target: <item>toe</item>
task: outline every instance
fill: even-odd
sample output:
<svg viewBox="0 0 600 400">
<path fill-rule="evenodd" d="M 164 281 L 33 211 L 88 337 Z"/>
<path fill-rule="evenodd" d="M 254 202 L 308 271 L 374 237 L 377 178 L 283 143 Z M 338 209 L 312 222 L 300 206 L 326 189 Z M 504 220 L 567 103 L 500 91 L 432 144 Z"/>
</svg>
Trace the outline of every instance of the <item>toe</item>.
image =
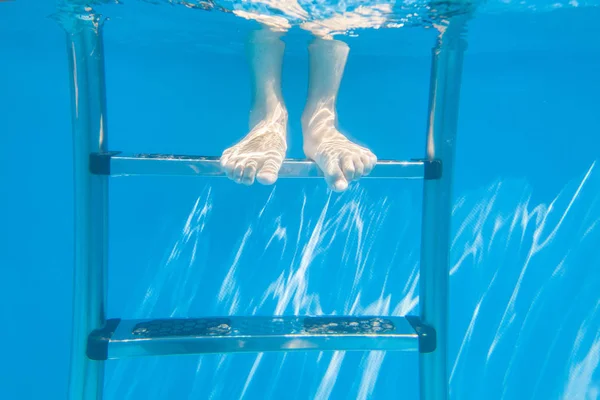
<svg viewBox="0 0 600 400">
<path fill-rule="evenodd" d="M 224 155 L 220 157 L 219 163 L 222 170 L 226 170 L 225 169 L 227 165 L 228 157 L 227 157 Z"/>
<path fill-rule="evenodd" d="M 270 172 L 266 172 L 261 170 L 257 175 L 256 177 L 257 181 L 263 185 L 271 185 L 275 183 L 277 179 L 277 175 Z"/>
<path fill-rule="evenodd" d="M 354 179 L 355 173 L 355 166 L 353 158 L 351 155 L 350 155 L 343 157 L 341 164 L 342 171 L 346 180 L 346 181 L 350 181 Z"/>
<path fill-rule="evenodd" d="M 345 177 L 341 169 L 337 160 L 331 160 L 323 170 L 327 182 L 331 189 L 337 192 L 344 191 L 348 186 L 348 182 Z"/>
<path fill-rule="evenodd" d="M 232 177 L 233 180 L 238 183 L 241 183 L 245 167 L 245 163 L 241 162 L 238 162 L 233 170 Z"/>
<path fill-rule="evenodd" d="M 359 155 L 355 155 L 353 158 L 354 167 L 355 171 L 354 178 L 356 180 L 361 178 L 364 174 L 365 167 Z"/>
<path fill-rule="evenodd" d="M 225 174 L 229 179 L 233 179 L 233 172 L 235 165 L 235 163 L 228 159 L 223 160 L 223 159 L 220 161 L 221 167 Z"/>
<path fill-rule="evenodd" d="M 332 187 L 331 185 L 332 190 L 336 191 L 337 192 L 341 192 L 345 191 L 348 187 L 348 182 L 343 178 L 342 178 L 333 183 Z"/>
<path fill-rule="evenodd" d="M 369 152 L 369 158 L 372 165 L 372 168 L 374 168 L 377 163 L 378 159 L 377 158 L 373 153 Z"/>
<path fill-rule="evenodd" d="M 221 156 L 221 161 L 222 161 L 228 158 L 232 155 L 233 151 L 233 148 L 231 147 L 224 150 Z"/>
<path fill-rule="evenodd" d="M 377 158 L 371 151 L 367 151 L 362 154 L 361 159 L 363 162 L 365 166 L 365 174 L 367 174 L 371 172 L 375 167 L 377 163 Z"/>
<path fill-rule="evenodd" d="M 363 175 L 367 175 L 371 172 L 373 168 L 373 164 L 371 161 L 370 157 L 366 154 L 361 154 L 360 159 L 364 167 Z"/>
<path fill-rule="evenodd" d="M 273 158 L 269 158 L 264 162 L 259 171 L 256 178 L 260 184 L 267 185 L 271 185 L 275 183 L 277 179 L 279 170 L 281 166 L 281 162 L 277 159 Z"/>
<path fill-rule="evenodd" d="M 245 185 L 251 185 L 254 183 L 257 167 L 256 169 L 257 164 L 255 161 L 251 161 L 246 164 L 246 165 L 243 173 L 241 182 Z"/>
<path fill-rule="evenodd" d="M 225 169 L 231 161 L 233 152 L 232 148 L 227 148 L 222 154 L 219 161 L 222 169 L 225 170 Z"/>
</svg>

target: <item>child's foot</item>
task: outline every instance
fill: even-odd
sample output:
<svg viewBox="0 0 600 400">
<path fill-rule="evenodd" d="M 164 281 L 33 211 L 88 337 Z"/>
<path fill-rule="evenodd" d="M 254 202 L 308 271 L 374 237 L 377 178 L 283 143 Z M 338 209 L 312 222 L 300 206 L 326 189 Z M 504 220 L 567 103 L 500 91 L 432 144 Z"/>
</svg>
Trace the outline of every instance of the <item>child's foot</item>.
<svg viewBox="0 0 600 400">
<path fill-rule="evenodd" d="M 349 182 L 369 173 L 377 162 L 375 155 L 370 151 L 348 140 L 337 128 L 336 100 L 340 84 L 349 52 L 348 44 L 338 40 L 325 40 L 317 37 L 309 47 L 310 72 L 309 79 L 309 90 L 307 104 L 302 117 L 304 148 L 305 154 L 310 158 L 315 161 L 323 172 L 331 189 L 335 191 L 342 191 L 347 189 Z"/>
<path fill-rule="evenodd" d="M 309 127 L 305 127 L 304 142 L 304 149 L 306 156 L 314 160 L 323 172 L 326 180 L 330 188 L 335 191 L 340 192 L 346 190 L 349 184 L 352 180 L 357 180 L 363 176 L 368 175 L 377 163 L 377 157 L 368 149 L 360 146 L 350 141 L 332 125 L 325 127 L 323 126 L 315 128 L 318 132 L 310 132 L 310 123 Z"/>
<path fill-rule="evenodd" d="M 287 112 L 282 105 L 278 105 L 268 116 L 255 124 L 250 133 L 235 145 L 225 150 L 221 158 L 221 166 L 230 180 L 247 185 L 253 184 L 255 180 L 264 185 L 272 185 L 277 179 L 279 170 L 285 157 L 287 146 L 286 142 Z"/>
</svg>

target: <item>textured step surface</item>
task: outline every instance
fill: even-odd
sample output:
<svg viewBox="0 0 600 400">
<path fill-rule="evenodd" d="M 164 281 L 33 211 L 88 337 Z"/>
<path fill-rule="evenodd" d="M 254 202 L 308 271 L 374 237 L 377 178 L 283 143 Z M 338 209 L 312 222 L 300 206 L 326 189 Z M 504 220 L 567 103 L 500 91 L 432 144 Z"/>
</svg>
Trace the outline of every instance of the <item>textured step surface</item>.
<svg viewBox="0 0 600 400">
<path fill-rule="evenodd" d="M 221 177 L 225 176 L 220 167 L 218 157 L 188 156 L 152 154 L 125 154 L 116 152 L 108 153 L 94 153 L 90 155 L 90 170 L 95 174 L 118 176 L 157 175 L 186 176 Z M 441 164 L 437 161 L 412 161 L 380 160 L 370 174 L 363 178 L 394 179 L 438 179 L 441 174 Z M 312 178 L 321 177 L 322 173 L 314 162 L 306 160 L 285 159 L 279 174 L 279 178 Z"/>
<path fill-rule="evenodd" d="M 359 317 L 337 316 L 309 317 L 253 317 L 226 317 L 175 319 L 129 320 L 112 319 L 107 321 L 106 325 L 90 334 L 88 342 L 88 357 L 99 360 L 154 355 L 249 352 L 320 350 L 397 350 L 429 352 L 435 350 L 435 332 L 430 328 L 421 324 L 417 317 Z"/>
</svg>

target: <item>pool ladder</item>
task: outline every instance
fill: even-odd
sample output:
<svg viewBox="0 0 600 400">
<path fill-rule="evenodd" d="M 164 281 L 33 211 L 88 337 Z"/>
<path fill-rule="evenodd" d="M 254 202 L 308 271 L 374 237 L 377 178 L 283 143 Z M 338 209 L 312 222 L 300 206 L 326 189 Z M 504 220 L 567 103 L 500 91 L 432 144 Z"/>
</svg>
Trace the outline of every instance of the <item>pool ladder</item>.
<svg viewBox="0 0 600 400">
<path fill-rule="evenodd" d="M 447 365 L 449 241 L 453 163 L 463 56 L 467 44 L 462 37 L 467 18 L 466 14 L 451 17 L 439 35 L 432 53 L 429 113 L 425 158 L 408 161 L 380 161 L 367 179 L 424 179 L 420 279 L 420 315 L 398 317 L 378 316 L 299 316 L 292 317 L 232 316 L 216 316 L 212 318 L 174 318 L 142 320 L 105 319 L 107 262 L 108 186 L 110 176 L 155 175 L 222 177 L 217 158 L 147 154 L 126 154 L 108 150 L 102 30 L 102 20 L 88 11 L 61 19 L 67 34 L 72 100 L 75 236 L 73 325 L 69 388 L 69 398 L 73 400 L 101 400 L 103 395 L 104 360 L 138 356 L 277 351 L 348 351 L 352 350 L 419 351 L 420 400 L 447 400 L 449 396 Z M 310 178 L 322 175 L 315 164 L 304 160 L 285 160 L 279 178 Z"/>
</svg>

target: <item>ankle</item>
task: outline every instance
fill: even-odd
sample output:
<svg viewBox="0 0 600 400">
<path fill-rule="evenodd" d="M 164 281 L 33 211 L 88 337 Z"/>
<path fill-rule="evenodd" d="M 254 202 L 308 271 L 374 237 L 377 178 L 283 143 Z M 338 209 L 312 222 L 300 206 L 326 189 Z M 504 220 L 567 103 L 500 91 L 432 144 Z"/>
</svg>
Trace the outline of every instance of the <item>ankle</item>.
<svg viewBox="0 0 600 400">
<path fill-rule="evenodd" d="M 308 112 L 305 110 L 302 115 L 301 118 L 301 124 L 302 130 L 303 132 L 307 132 L 310 130 L 311 120 L 313 116 L 313 114 Z"/>
<path fill-rule="evenodd" d="M 301 123 L 304 140 L 308 140 L 319 141 L 322 136 L 327 136 L 328 132 L 337 131 L 337 116 L 335 109 L 323 108 L 313 110 L 309 109 L 305 110 L 301 117 Z"/>
<path fill-rule="evenodd" d="M 288 113 L 285 105 L 281 102 L 278 103 L 264 104 L 259 105 L 255 104 L 252 108 L 250 112 L 250 122 L 251 128 L 261 122 L 270 123 L 274 123 L 286 125 L 288 120 Z"/>
<path fill-rule="evenodd" d="M 329 121 L 335 123 L 337 117 L 336 104 L 336 100 L 335 96 L 322 96 L 314 97 L 312 96 L 308 99 L 301 118 L 302 124 L 307 126 L 315 123 L 321 123 Z"/>
<path fill-rule="evenodd" d="M 309 140 L 308 141 L 306 137 L 304 137 L 303 146 L 303 151 L 306 157 L 310 159 L 315 160 L 316 154 L 317 156 L 318 148 L 319 144 L 314 140 Z"/>
</svg>

